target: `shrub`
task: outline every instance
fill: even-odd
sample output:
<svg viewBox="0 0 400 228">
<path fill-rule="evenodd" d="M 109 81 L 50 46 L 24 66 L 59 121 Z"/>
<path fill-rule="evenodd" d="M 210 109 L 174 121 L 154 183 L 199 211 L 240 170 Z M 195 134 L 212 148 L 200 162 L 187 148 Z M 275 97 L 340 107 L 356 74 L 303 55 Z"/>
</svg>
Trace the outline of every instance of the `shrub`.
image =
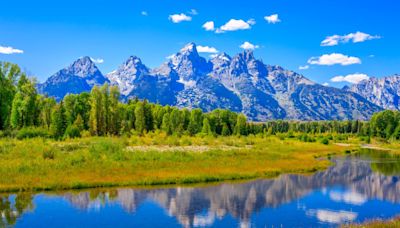
<svg viewBox="0 0 400 228">
<path fill-rule="evenodd" d="M 54 149 L 53 147 L 45 147 L 42 154 L 43 159 L 48 159 L 53 160 L 55 158 L 55 154 Z"/>
<path fill-rule="evenodd" d="M 80 131 L 78 127 L 74 125 L 69 125 L 71 126 L 68 126 L 65 132 L 64 137 L 69 138 L 77 138 L 81 137 Z"/>
<path fill-rule="evenodd" d="M 303 134 L 298 137 L 300 141 L 305 142 L 314 142 L 316 141 L 313 137 L 308 135 L 309 134 Z"/>
<path fill-rule="evenodd" d="M 328 145 L 329 143 L 329 139 L 325 137 L 320 141 L 320 142 L 325 145 Z"/>
<path fill-rule="evenodd" d="M 91 133 L 87 130 L 85 130 L 81 132 L 81 137 L 86 138 L 91 137 Z"/>
<path fill-rule="evenodd" d="M 31 127 L 27 127 L 29 128 L 23 128 L 17 132 L 16 137 L 18 139 L 23 139 L 30 138 L 41 137 L 46 138 L 50 136 L 49 131 L 45 129 L 41 128 Z"/>
</svg>

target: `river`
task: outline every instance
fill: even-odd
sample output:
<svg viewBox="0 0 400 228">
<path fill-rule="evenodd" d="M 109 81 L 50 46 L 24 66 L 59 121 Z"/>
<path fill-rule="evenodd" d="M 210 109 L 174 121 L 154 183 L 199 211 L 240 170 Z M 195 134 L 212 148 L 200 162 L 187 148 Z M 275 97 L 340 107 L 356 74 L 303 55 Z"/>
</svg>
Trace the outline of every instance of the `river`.
<svg viewBox="0 0 400 228">
<path fill-rule="evenodd" d="M 61 192 L 5 194 L 0 195 L 0 227 L 164 227 L 325 227 L 336 227 L 346 223 L 363 222 L 372 219 L 388 219 L 400 214 L 400 158 L 376 151 L 365 151 L 361 154 L 333 159 L 335 164 L 328 169 L 311 175 L 282 175 L 273 179 L 256 180 L 240 183 L 222 183 L 209 186 L 191 187 L 190 186 L 153 188 L 149 189 L 133 188 L 101 189 Z"/>
</svg>

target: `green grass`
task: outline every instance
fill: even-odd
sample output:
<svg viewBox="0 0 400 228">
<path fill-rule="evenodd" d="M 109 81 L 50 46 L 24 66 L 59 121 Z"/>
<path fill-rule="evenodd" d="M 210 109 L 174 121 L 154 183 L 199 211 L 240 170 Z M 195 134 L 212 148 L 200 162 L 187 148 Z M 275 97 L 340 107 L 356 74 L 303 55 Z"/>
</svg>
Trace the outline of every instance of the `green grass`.
<svg viewBox="0 0 400 228">
<path fill-rule="evenodd" d="M 330 165 L 329 161 L 315 158 L 346 152 L 344 150 L 352 150 L 354 146 L 345 148 L 331 143 L 327 145 L 320 142 L 301 142 L 297 138 L 283 139 L 274 136 L 264 137 L 249 136 L 245 137 L 176 137 L 153 133 L 142 137 L 134 136 L 129 138 L 95 137 L 57 141 L 51 139 L 37 138 L 20 140 L 6 138 L 0 139 L 0 191 L 21 191 L 75 189 L 98 187 L 182 184 L 204 183 L 231 180 L 239 180 L 263 177 L 273 177 L 283 173 L 308 173 L 323 169 Z"/>
</svg>

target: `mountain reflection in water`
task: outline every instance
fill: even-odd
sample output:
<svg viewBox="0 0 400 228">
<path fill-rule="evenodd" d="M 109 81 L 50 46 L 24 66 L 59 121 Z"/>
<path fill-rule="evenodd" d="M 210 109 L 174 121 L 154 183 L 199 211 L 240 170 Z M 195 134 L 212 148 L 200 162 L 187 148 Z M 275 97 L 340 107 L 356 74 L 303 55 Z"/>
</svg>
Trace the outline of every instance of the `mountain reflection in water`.
<svg viewBox="0 0 400 228">
<path fill-rule="evenodd" d="M 383 159 L 371 161 L 364 156 L 336 159 L 336 164 L 325 171 L 308 176 L 300 175 L 283 175 L 275 179 L 250 181 L 246 183 L 225 183 L 213 186 L 203 187 L 182 187 L 155 189 L 132 189 L 128 188 L 107 190 L 100 189 L 87 191 L 56 194 L 40 194 L 35 196 L 24 194 L 0 196 L 0 208 L 1 220 L 0 227 L 7 225 L 14 225 L 24 221 L 24 211 L 29 211 L 29 221 L 35 217 L 35 210 L 41 207 L 40 203 L 32 203 L 32 199 L 39 197 L 48 203 L 61 201 L 69 203 L 63 207 L 71 206 L 77 211 L 94 215 L 99 214 L 100 219 L 108 219 L 104 215 L 100 216 L 101 212 L 107 208 L 112 207 L 124 208 L 122 213 L 132 216 L 131 220 L 140 220 L 141 213 L 137 213 L 143 205 L 151 203 L 162 209 L 163 213 L 150 210 L 146 213 L 154 213 L 152 224 L 160 226 L 157 222 L 157 217 L 168 217 L 176 219 L 176 226 L 192 227 L 205 226 L 224 226 L 235 224 L 242 227 L 251 226 L 272 226 L 281 225 L 285 227 L 294 225 L 305 226 L 330 226 L 350 222 L 358 222 L 378 217 L 386 218 L 400 213 L 400 184 L 397 176 L 387 175 L 385 164 L 392 166 L 388 169 L 393 173 L 393 162 L 387 162 Z M 369 203 L 380 207 L 370 208 Z M 116 224 L 116 226 L 123 226 L 128 224 Z M 262 218 L 269 216 L 269 221 Z"/>
</svg>

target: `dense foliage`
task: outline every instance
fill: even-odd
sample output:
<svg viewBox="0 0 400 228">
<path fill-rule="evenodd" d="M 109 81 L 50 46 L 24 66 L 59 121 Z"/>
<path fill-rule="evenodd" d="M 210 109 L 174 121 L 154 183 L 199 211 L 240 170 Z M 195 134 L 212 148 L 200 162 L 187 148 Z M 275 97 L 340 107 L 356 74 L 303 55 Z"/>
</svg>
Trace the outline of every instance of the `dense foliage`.
<svg viewBox="0 0 400 228">
<path fill-rule="evenodd" d="M 9 134 L 22 138 L 41 136 L 53 137 L 57 139 L 79 137 L 83 135 L 97 136 L 135 134 L 142 135 L 147 132 L 161 131 L 171 135 L 221 135 L 225 136 L 232 135 L 266 134 L 271 135 L 286 133 L 290 136 L 295 133 L 314 134 L 322 133 L 355 134 L 369 137 L 374 136 L 386 139 L 400 139 L 400 113 L 396 111 L 385 111 L 375 114 L 369 122 L 356 121 L 286 121 L 280 120 L 263 123 L 249 123 L 244 115 L 225 110 L 219 109 L 204 114 L 200 109 L 189 110 L 149 103 L 145 100 L 141 101 L 137 99 L 123 103 L 119 102 L 120 94 L 117 87 L 106 84 L 100 87 L 95 86 L 90 93 L 72 94 L 67 95 L 59 104 L 54 99 L 38 94 L 35 85 L 35 81 L 27 78 L 17 65 L 9 63 L 0 63 L 0 130 Z M 303 141 L 313 141 L 307 135 L 303 135 L 299 137 Z"/>
</svg>

